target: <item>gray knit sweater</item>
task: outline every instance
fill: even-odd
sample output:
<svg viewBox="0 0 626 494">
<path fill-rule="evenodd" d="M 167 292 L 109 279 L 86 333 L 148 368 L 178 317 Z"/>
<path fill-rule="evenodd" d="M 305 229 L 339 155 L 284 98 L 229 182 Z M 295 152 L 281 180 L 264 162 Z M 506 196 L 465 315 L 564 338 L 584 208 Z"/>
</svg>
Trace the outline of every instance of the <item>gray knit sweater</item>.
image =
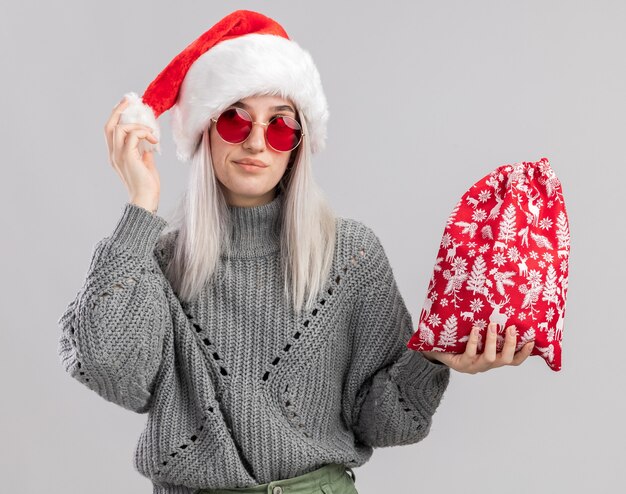
<svg viewBox="0 0 626 494">
<path fill-rule="evenodd" d="M 112 234 L 96 244 L 84 284 L 58 321 L 61 331 L 58 350 L 64 370 L 108 401 L 138 413 L 147 413 L 147 422 L 134 451 L 134 469 L 152 480 L 155 494 L 190 494 L 199 488 L 245 487 L 301 475 L 331 462 L 357 467 L 368 461 L 375 447 L 413 444 L 426 437 L 450 377 L 450 368 L 405 347 L 414 328 L 381 242 L 371 229 L 357 220 L 337 217 L 336 249 L 330 275 L 314 309 L 298 317 L 283 301 L 279 237 L 283 199 L 280 194 L 269 204 L 249 208 L 229 206 L 233 228 L 234 257 L 222 258 L 216 283 L 207 284 L 198 298 L 188 304 L 179 301 L 164 273 L 178 231 L 162 232 L 168 224 L 165 219 L 127 202 Z M 234 269 L 224 270 L 226 259 Z"/>
</svg>

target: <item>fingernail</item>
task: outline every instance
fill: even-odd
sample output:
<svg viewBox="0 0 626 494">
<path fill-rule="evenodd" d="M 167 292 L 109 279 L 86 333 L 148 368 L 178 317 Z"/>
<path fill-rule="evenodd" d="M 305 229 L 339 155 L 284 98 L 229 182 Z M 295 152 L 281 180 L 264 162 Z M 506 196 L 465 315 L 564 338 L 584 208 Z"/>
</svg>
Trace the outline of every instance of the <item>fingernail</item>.
<svg viewBox="0 0 626 494">
<path fill-rule="evenodd" d="M 513 327 L 509 327 L 508 332 L 509 335 L 513 336 L 515 333 L 515 329 Z"/>
<path fill-rule="evenodd" d="M 490 324 L 489 327 L 489 332 L 491 333 L 495 333 L 496 330 L 495 325 L 496 324 Z"/>
</svg>

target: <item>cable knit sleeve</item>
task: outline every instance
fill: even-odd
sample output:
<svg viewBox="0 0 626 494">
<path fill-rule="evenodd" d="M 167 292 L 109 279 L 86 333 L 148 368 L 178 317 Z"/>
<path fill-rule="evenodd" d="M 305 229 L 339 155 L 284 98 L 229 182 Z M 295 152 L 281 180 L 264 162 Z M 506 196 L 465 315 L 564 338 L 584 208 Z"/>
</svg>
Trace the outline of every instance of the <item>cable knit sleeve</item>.
<svg viewBox="0 0 626 494">
<path fill-rule="evenodd" d="M 132 203 L 126 203 L 122 214 L 112 234 L 96 244 L 84 284 L 57 322 L 61 330 L 58 346 L 59 357 L 64 368 L 70 375 L 107 400 L 138 413 L 146 413 L 149 409 L 152 387 L 160 365 L 164 332 L 172 322 L 165 296 L 164 285 L 165 279 L 154 254 L 160 234 L 167 224 L 166 220 Z"/>
<path fill-rule="evenodd" d="M 450 378 L 450 368 L 444 364 L 428 360 L 423 354 L 405 347 L 413 333 L 412 320 L 399 290 L 387 257 L 378 239 L 375 235 L 369 250 L 372 259 L 371 283 L 363 289 L 351 322 L 353 338 L 352 361 L 349 370 L 344 408 L 356 437 L 361 442 L 372 447 L 383 447 L 416 443 L 428 435 L 434 414 L 441 400 Z"/>
</svg>

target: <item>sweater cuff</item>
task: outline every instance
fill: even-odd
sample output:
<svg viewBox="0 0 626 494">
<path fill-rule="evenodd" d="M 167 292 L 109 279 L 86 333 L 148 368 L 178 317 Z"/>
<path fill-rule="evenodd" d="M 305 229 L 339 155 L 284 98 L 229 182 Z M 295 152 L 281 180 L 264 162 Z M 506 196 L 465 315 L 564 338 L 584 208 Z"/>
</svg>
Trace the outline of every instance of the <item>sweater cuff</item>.
<svg viewBox="0 0 626 494">
<path fill-rule="evenodd" d="M 153 251 L 161 232 L 168 224 L 165 219 L 141 207 L 129 202 L 125 206 L 121 216 L 118 221 L 110 238 L 113 243 L 121 246 L 140 256 L 147 255 Z"/>
<path fill-rule="evenodd" d="M 433 415 L 449 382 L 451 369 L 443 363 L 436 363 L 426 358 L 421 352 L 407 348 L 390 370 L 390 374 L 404 396 L 416 406 L 422 407 Z"/>
</svg>

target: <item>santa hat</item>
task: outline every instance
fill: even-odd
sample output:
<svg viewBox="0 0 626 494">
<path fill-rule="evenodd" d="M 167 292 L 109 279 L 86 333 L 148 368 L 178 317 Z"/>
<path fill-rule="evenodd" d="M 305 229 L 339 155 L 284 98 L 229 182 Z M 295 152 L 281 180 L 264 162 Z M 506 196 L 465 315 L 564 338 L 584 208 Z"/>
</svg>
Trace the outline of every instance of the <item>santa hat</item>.
<svg viewBox="0 0 626 494">
<path fill-rule="evenodd" d="M 170 62 L 149 85 L 141 97 L 132 92 L 125 95 L 131 102 L 120 117 L 120 123 L 140 123 L 152 127 L 157 138 L 160 134 L 157 118 L 165 111 L 172 109 L 171 126 L 179 160 L 190 160 L 209 121 L 239 99 L 256 94 L 273 94 L 293 101 L 299 114 L 306 120 L 310 150 L 313 154 L 325 148 L 326 128 L 329 113 L 319 74 L 310 54 L 289 37 L 283 28 L 274 20 L 257 12 L 246 10 L 238 10 L 226 16 L 189 45 Z M 160 147 L 142 139 L 140 150 L 155 150 L 160 153 Z"/>
</svg>

